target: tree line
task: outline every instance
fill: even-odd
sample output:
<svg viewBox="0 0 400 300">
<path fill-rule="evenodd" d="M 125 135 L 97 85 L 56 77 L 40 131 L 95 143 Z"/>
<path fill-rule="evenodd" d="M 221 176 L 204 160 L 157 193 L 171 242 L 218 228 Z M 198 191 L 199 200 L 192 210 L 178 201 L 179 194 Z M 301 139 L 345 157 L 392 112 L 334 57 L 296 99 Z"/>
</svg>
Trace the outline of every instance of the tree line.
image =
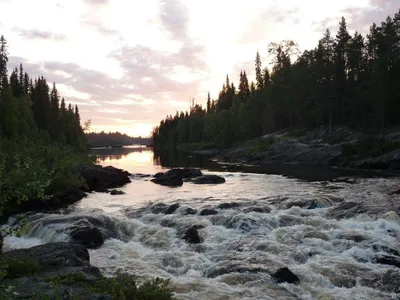
<svg viewBox="0 0 400 300">
<path fill-rule="evenodd" d="M 11 140 L 24 138 L 28 139 L 37 134 L 47 137 L 50 141 L 80 147 L 84 146 L 84 136 L 80 121 L 78 106 L 70 104 L 66 104 L 65 99 L 61 97 L 54 82 L 51 88 L 43 76 L 33 79 L 24 71 L 22 64 L 18 68 L 14 68 L 9 78 L 8 75 L 7 66 L 8 60 L 7 43 L 5 38 L 1 35 L 0 40 L 0 77 L 1 81 L 0 88 L 0 137 Z"/>
<path fill-rule="evenodd" d="M 107 132 L 102 131 L 100 132 L 90 132 L 85 134 L 87 144 L 93 147 L 110 146 L 124 146 L 138 144 L 142 144 L 147 145 L 151 144 L 151 138 L 136 137 L 132 137 L 122 133 L 118 132 Z"/>
<path fill-rule="evenodd" d="M 90 163 L 85 144 L 84 130 L 81 126 L 78 107 L 66 103 L 59 93 L 54 82 L 51 87 L 43 76 L 33 79 L 24 70 L 22 64 L 17 68 L 13 69 L 9 77 L 7 69 L 8 60 L 7 41 L 2 35 L 0 41 L 0 215 L 18 211 L 24 201 L 33 200 L 44 200 L 58 197 L 85 184 L 74 166 L 77 161 Z"/>
<path fill-rule="evenodd" d="M 349 35 L 345 18 L 340 19 L 338 31 L 334 37 L 328 28 L 315 48 L 299 53 L 297 44 L 292 41 L 283 41 L 279 43 L 271 43 L 267 49 L 273 65 L 271 69 L 263 68 L 258 51 L 255 60 L 255 81 L 249 82 L 245 69 L 241 71 L 238 88 L 227 76 L 217 99 L 212 100 L 209 93 L 205 108 L 193 102 L 189 111 L 167 116 L 152 132 L 153 142 L 156 148 L 174 147 L 178 144 L 187 143 L 211 143 L 220 147 L 230 146 L 234 143 L 284 129 L 294 130 L 299 129 L 310 129 L 326 126 L 331 134 L 334 125 L 342 125 L 359 130 L 383 131 L 390 126 L 400 125 L 400 97 L 400 10 L 393 18 L 389 16 L 379 27 L 374 23 L 365 37 L 358 32 Z"/>
</svg>

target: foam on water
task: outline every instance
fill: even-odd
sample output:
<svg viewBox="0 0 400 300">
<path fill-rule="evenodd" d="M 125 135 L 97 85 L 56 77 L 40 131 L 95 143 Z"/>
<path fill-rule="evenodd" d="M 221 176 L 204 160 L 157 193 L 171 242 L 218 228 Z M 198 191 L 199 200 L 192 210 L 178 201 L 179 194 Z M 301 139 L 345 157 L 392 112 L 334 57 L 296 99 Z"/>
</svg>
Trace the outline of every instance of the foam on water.
<svg viewBox="0 0 400 300">
<path fill-rule="evenodd" d="M 71 220 L 85 219 L 106 222 L 114 229 L 112 238 L 107 239 L 103 246 L 95 250 L 90 250 L 91 263 L 99 267 L 106 276 L 112 276 L 119 270 L 134 274 L 143 280 L 159 277 L 170 278 L 178 299 L 250 299 L 395 299 L 400 296 L 384 278 L 390 273 L 391 279 L 400 281 L 400 271 L 395 266 L 376 263 L 376 257 L 400 249 L 400 226 L 395 215 L 384 215 L 392 199 L 385 191 L 398 185 L 397 179 L 360 179 L 355 184 L 332 183 L 328 185 L 300 181 L 279 176 L 231 173 L 222 175 L 227 178 L 227 183 L 219 186 L 196 186 L 185 183 L 182 188 L 174 189 L 157 186 L 142 179 L 135 179 L 133 184 L 126 186 L 126 195 L 114 196 L 94 193 L 76 205 L 70 213 L 56 222 L 57 216 L 37 215 L 28 220 L 33 225 L 23 238 L 8 236 L 5 240 L 6 249 L 24 248 L 41 243 L 69 239 L 64 229 L 69 227 Z M 335 219 L 328 216 L 332 205 L 337 205 L 342 201 L 363 201 L 367 208 L 363 213 L 351 215 L 346 219 Z M 281 267 L 287 267 L 300 277 L 299 285 L 285 283 L 276 284 L 270 275 Z M 199 232 L 205 242 L 193 245 L 187 243 L 182 238 L 183 232 L 192 225 L 201 225 Z M 152 213 L 152 207 L 159 202 L 169 204 L 178 203 L 182 206 L 172 214 Z M 199 210 L 206 208 L 216 209 L 218 214 L 209 216 L 185 215 L 184 206 Z M 316 209 L 309 209 L 291 205 L 307 199 L 317 199 Z M 240 207 L 218 209 L 218 204 L 236 202 Z M 253 211 L 253 207 L 268 208 L 268 212 Z M 95 211 L 88 214 L 89 208 Z"/>
</svg>

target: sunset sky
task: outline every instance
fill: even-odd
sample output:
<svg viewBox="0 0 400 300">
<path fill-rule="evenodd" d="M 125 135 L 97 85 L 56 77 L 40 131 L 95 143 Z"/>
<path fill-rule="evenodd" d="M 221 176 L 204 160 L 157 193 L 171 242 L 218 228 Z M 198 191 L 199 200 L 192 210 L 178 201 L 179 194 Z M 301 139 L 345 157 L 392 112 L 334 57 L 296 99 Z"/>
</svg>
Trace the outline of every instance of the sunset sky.
<svg viewBox="0 0 400 300">
<path fill-rule="evenodd" d="M 134 135 L 148 136 L 152 129 L 165 115 L 188 109 L 192 98 L 204 105 L 209 90 L 213 99 L 217 96 L 227 73 L 236 84 L 241 69 L 245 69 L 252 80 L 256 50 L 260 51 L 261 57 L 267 67 L 267 48 L 269 43 L 289 39 L 296 41 L 302 50 L 314 47 L 327 27 L 336 32 L 340 17 L 345 16 L 351 33 L 357 30 L 366 33 L 373 21 L 379 23 L 400 9 L 400 0 L 249 0 L 245 1 L 225 0 L 129 0 L 0 0 L 0 33 L 8 40 L 11 69 L 22 62 L 27 72 L 32 76 L 44 75 L 50 83 L 55 81 L 61 94 L 70 102 L 79 105 L 82 121 L 92 119 L 92 130 L 119 131 Z"/>
</svg>

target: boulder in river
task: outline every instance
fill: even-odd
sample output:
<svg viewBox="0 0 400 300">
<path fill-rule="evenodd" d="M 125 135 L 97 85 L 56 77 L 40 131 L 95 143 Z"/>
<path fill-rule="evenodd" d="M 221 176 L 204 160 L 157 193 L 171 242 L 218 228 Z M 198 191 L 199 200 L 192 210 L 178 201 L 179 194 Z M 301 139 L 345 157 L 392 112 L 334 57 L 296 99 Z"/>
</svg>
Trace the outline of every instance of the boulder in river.
<svg viewBox="0 0 400 300">
<path fill-rule="evenodd" d="M 197 177 L 192 180 L 193 183 L 196 184 L 221 184 L 226 182 L 225 178 L 222 177 L 217 175 L 202 175 L 204 176 Z"/>
<path fill-rule="evenodd" d="M 119 187 L 131 182 L 129 176 L 132 175 L 128 172 L 111 166 L 104 167 L 98 166 L 90 166 L 85 164 L 77 163 L 76 167 L 80 174 L 84 179 L 89 189 L 90 190 L 102 192 L 107 189 Z"/>
<path fill-rule="evenodd" d="M 215 215 L 219 213 L 216 210 L 212 209 L 205 209 L 201 210 L 199 214 L 202 216 L 204 216 Z"/>
<path fill-rule="evenodd" d="M 176 203 L 177 204 L 173 204 L 168 207 L 164 212 L 164 214 L 173 214 L 180 206 L 180 204 Z"/>
<path fill-rule="evenodd" d="M 285 267 L 277 270 L 272 276 L 275 279 L 277 283 L 281 283 L 285 282 L 290 283 L 298 283 L 300 280 L 297 275 L 296 275 L 290 270 L 286 267 Z"/>
<path fill-rule="evenodd" d="M 218 208 L 221 209 L 230 209 L 239 207 L 239 204 L 235 202 L 230 202 L 232 203 L 222 203 L 218 205 Z"/>
<path fill-rule="evenodd" d="M 163 186 L 176 187 L 181 186 L 183 185 L 183 181 L 182 178 L 174 176 L 164 176 L 156 178 L 155 178 L 151 180 L 151 182 L 162 185 Z"/>
<path fill-rule="evenodd" d="M 188 243 L 193 244 L 197 244 L 202 242 L 203 241 L 198 231 L 199 227 L 200 226 L 191 226 L 185 233 L 183 237 L 184 240 Z"/>
<path fill-rule="evenodd" d="M 111 192 L 110 190 L 110 195 L 121 195 L 125 194 L 125 192 L 118 190 L 112 190 Z"/>
<path fill-rule="evenodd" d="M 72 230 L 70 234 L 71 240 L 72 242 L 80 244 L 84 246 L 89 249 L 94 249 L 98 248 L 102 245 L 104 244 L 104 236 L 101 231 L 96 228 L 92 227 L 85 227 L 81 228 L 77 227 Z"/>
<path fill-rule="evenodd" d="M 36 263 L 40 267 L 39 273 L 57 271 L 61 273 L 67 268 L 74 267 L 76 272 L 77 271 L 89 266 L 90 257 L 87 249 L 83 246 L 78 244 L 62 242 L 55 243 L 51 243 L 35 246 L 31 248 L 14 250 L 4 253 L 3 256 L 18 259 L 28 259 Z"/>
</svg>

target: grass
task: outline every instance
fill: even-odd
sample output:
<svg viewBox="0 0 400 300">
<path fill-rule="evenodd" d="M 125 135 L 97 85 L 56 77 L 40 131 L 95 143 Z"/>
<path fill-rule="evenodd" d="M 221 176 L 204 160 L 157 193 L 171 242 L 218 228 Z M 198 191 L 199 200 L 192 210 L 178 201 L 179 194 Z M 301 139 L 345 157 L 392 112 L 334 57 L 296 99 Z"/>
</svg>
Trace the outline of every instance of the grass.
<svg viewBox="0 0 400 300">
<path fill-rule="evenodd" d="M 246 150 L 247 154 L 250 155 L 255 155 L 263 153 L 276 141 L 274 137 L 265 137 L 267 138 L 261 137 L 256 142 L 256 144 Z"/>
</svg>

